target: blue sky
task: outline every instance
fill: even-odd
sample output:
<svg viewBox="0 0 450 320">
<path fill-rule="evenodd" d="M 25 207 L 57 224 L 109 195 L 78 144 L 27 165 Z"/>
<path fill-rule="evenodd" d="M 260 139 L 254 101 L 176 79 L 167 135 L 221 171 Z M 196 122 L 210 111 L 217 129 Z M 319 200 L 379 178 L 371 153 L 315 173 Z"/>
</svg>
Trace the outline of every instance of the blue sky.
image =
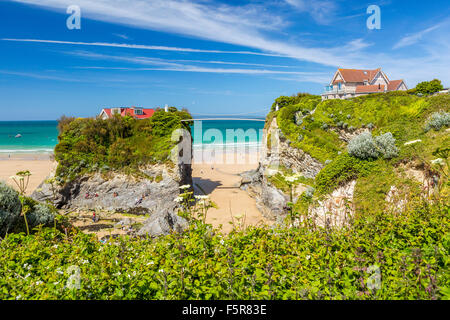
<svg viewBox="0 0 450 320">
<path fill-rule="evenodd" d="M 404 79 L 409 87 L 414 87 L 418 82 L 439 77 L 446 86 L 450 86 L 450 7 L 447 0 L 417 1 L 270 0 L 266 1 L 169 0 L 17 0 L 0 2 L 0 120 L 39 120 L 56 119 L 63 114 L 83 117 L 96 115 L 103 107 L 131 106 L 156 107 L 166 104 L 187 108 L 194 114 L 234 114 L 265 115 L 275 97 L 303 92 L 320 94 L 337 67 L 350 68 L 382 68 L 391 79 Z M 66 8 L 71 5 L 78 5 L 81 9 L 81 30 L 68 30 Z M 369 30 L 365 24 L 370 15 L 366 11 L 369 5 L 378 5 L 381 10 L 381 29 Z"/>
</svg>

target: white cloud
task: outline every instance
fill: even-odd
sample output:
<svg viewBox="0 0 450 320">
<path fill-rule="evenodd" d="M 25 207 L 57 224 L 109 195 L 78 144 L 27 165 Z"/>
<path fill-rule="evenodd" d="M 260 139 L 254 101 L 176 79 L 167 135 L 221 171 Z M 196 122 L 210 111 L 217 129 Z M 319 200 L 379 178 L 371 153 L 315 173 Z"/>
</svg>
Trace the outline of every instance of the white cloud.
<svg viewBox="0 0 450 320">
<path fill-rule="evenodd" d="M 155 66 L 151 68 L 118 67 L 104 67 L 100 66 L 76 67 L 80 69 L 116 70 L 129 71 L 164 71 L 187 72 L 208 73 L 231 74 L 263 75 L 284 75 L 307 76 L 316 79 L 315 77 L 319 73 L 312 72 L 290 71 L 285 71 L 265 69 L 254 69 L 232 68 L 212 68 L 194 65 L 185 64 L 174 62 L 176 60 L 171 60 L 143 57 L 117 56 L 86 52 L 71 52 L 70 54 L 85 58 L 110 61 L 118 61 L 136 64 Z"/>
<path fill-rule="evenodd" d="M 398 42 L 394 45 L 393 49 L 397 49 L 401 48 L 415 44 L 420 41 L 423 37 L 425 35 L 439 28 L 443 24 L 438 24 L 436 25 L 428 28 L 419 32 L 405 36 Z"/>
<path fill-rule="evenodd" d="M 218 3 L 214 0 L 148 0 L 13 0 L 17 2 L 37 5 L 64 13 L 68 5 L 76 4 L 80 6 L 84 17 L 115 24 L 120 24 L 140 28 L 178 34 L 185 36 L 261 50 L 262 53 L 243 52 L 235 51 L 237 53 L 285 56 L 326 66 L 334 67 L 338 66 L 350 68 L 371 68 L 382 67 L 391 78 L 405 78 L 411 87 L 415 82 L 433 77 L 438 77 L 450 83 L 450 72 L 448 66 L 449 57 L 448 44 L 448 36 L 437 37 L 433 31 L 433 38 L 428 40 L 425 54 L 419 56 L 412 53 L 390 52 L 383 46 L 372 46 L 372 51 L 364 50 L 369 44 L 360 38 L 334 48 L 320 47 L 309 47 L 277 38 L 273 34 L 280 36 L 280 31 L 291 22 L 277 15 L 275 11 L 267 10 L 261 5 L 236 6 Z M 324 23 L 335 5 L 330 0 L 314 0 L 310 1 L 286 0 L 300 12 L 308 12 L 315 16 L 316 21 Z M 226 53 L 220 50 L 211 50 L 138 45 L 131 44 L 89 43 L 43 40 L 28 40 L 52 43 L 129 48 L 134 49 L 161 50 L 191 52 Z M 399 41 L 397 48 L 415 43 L 437 27 L 431 27 L 418 34 L 410 35 Z"/>
<path fill-rule="evenodd" d="M 138 49 L 144 50 L 167 51 L 179 52 L 200 53 L 212 53 L 235 54 L 251 55 L 272 56 L 276 56 L 281 57 L 284 55 L 245 51 L 235 51 L 213 50 L 198 49 L 186 48 L 175 47 L 161 46 L 145 45 L 135 44 L 111 43 L 99 42 L 85 42 L 63 41 L 56 40 L 36 39 L 25 39 L 7 38 L 3 38 L 2 41 L 24 42 L 37 43 L 60 44 L 73 45 L 86 46 L 109 47 L 119 48 Z"/>
<path fill-rule="evenodd" d="M 330 24 L 335 16 L 334 11 L 335 13 L 336 7 L 335 2 L 327 0 L 285 0 L 285 2 L 292 6 L 300 12 L 306 12 L 310 14 L 313 19 L 317 22 L 321 24 Z"/>
</svg>

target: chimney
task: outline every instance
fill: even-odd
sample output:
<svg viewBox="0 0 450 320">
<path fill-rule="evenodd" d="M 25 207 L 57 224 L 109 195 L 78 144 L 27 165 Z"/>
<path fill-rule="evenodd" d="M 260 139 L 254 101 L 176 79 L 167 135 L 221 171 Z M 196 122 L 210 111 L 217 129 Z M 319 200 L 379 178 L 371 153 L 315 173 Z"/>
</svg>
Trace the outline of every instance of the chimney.
<svg viewBox="0 0 450 320">
<path fill-rule="evenodd" d="M 164 108 L 165 112 L 168 112 L 168 105 L 166 104 Z"/>
</svg>

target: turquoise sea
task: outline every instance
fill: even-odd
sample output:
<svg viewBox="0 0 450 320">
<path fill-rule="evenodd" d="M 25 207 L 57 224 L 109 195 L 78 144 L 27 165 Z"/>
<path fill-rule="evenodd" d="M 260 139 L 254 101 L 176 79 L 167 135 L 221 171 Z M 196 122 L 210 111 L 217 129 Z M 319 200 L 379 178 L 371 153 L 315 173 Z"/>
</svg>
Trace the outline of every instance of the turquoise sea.
<svg viewBox="0 0 450 320">
<path fill-rule="evenodd" d="M 51 153 L 57 143 L 58 130 L 57 129 L 57 121 L 0 121 L 0 153 Z M 207 120 L 199 122 L 195 122 L 192 128 L 192 133 L 194 140 L 194 149 L 211 146 L 217 147 L 223 145 L 243 145 L 251 147 L 259 147 L 262 137 L 262 130 L 264 122 L 241 120 Z M 16 138 L 17 134 L 21 136 Z"/>
<path fill-rule="evenodd" d="M 58 130 L 57 129 L 57 121 L 0 121 L 0 153 L 51 153 L 57 143 Z M 15 138 L 18 134 L 22 137 Z"/>
</svg>

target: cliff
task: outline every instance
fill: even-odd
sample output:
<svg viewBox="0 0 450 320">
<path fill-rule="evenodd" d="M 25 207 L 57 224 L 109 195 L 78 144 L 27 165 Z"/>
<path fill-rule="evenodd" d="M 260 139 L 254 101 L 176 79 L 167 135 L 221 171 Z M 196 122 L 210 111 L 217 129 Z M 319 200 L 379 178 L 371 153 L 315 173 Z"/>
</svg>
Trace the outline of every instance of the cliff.
<svg viewBox="0 0 450 320">
<path fill-rule="evenodd" d="M 277 112 L 273 106 L 266 120 L 260 163 L 258 170 L 242 174 L 241 187 L 255 197 L 261 210 L 266 217 L 283 221 L 289 216 L 298 222 L 307 219 L 311 224 L 341 226 L 351 220 L 355 214 L 368 214 L 386 211 L 403 212 L 409 204 L 419 199 L 431 201 L 437 197 L 449 199 L 448 180 L 448 156 L 450 116 L 450 95 L 421 98 L 403 93 L 371 95 L 350 100 L 334 100 L 321 102 L 319 97 L 308 95 L 278 98 L 273 104 L 281 106 Z"/>
</svg>

